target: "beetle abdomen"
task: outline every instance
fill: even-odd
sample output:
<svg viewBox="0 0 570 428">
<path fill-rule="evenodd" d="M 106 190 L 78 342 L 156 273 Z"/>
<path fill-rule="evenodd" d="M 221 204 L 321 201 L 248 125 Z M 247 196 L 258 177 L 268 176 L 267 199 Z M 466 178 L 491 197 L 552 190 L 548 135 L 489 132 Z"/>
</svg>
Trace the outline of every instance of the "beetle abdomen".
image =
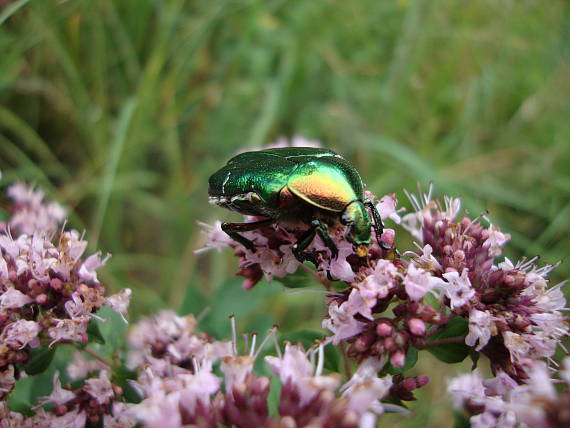
<svg viewBox="0 0 570 428">
<path fill-rule="evenodd" d="M 337 165 L 324 159 L 318 159 L 298 166 L 289 178 L 287 186 L 295 195 L 316 207 L 330 211 L 338 212 L 342 212 L 349 203 L 362 197 L 362 186 L 360 181 L 358 180 L 355 185 L 341 168 Z"/>
</svg>

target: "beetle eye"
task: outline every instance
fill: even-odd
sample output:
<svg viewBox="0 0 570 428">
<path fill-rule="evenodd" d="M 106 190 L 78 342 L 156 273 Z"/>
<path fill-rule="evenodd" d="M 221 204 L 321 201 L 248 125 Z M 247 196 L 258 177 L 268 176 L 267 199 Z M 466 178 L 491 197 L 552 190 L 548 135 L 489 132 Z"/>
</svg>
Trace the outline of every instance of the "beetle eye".
<svg viewBox="0 0 570 428">
<path fill-rule="evenodd" d="M 261 201 L 261 199 L 258 194 L 254 192 L 250 192 L 248 195 L 248 198 L 250 202 L 257 202 Z"/>
</svg>

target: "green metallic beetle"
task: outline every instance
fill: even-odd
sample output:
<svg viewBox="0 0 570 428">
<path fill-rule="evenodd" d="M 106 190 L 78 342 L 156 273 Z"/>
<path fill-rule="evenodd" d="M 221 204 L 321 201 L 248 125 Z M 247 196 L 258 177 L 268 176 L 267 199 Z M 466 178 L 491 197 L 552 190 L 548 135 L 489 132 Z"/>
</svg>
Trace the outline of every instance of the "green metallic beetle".
<svg viewBox="0 0 570 428">
<path fill-rule="evenodd" d="M 223 223 L 222 228 L 230 237 L 255 252 L 254 243 L 238 233 L 253 230 L 277 223 L 289 230 L 308 229 L 293 246 L 293 253 L 300 262 L 307 260 L 315 262 L 313 256 L 305 251 L 316 235 L 320 236 L 335 258 L 338 254 L 338 249 L 328 233 L 328 228 L 340 223 L 347 226 L 345 238 L 355 245 L 358 255 L 364 257 L 367 253 L 367 245 L 371 240 L 371 227 L 375 228 L 377 239 L 384 249 L 388 249 L 380 239 L 383 229 L 381 218 L 373 203 L 364 197 L 364 186 L 356 169 L 345 159 L 331 150 L 308 147 L 285 147 L 242 153 L 230 159 L 226 165 L 209 178 L 209 202 L 246 215 L 268 217 L 262 220 L 248 223 Z"/>
</svg>

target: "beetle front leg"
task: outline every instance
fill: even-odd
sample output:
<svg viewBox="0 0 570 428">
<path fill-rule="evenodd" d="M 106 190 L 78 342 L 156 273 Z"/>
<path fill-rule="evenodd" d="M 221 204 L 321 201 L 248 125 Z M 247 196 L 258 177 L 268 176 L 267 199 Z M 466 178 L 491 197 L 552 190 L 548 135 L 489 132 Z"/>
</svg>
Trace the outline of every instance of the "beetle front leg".
<svg viewBox="0 0 570 428">
<path fill-rule="evenodd" d="M 305 252 L 306 248 L 311 244 L 316 234 L 319 234 L 326 247 L 330 249 L 333 258 L 338 257 L 338 249 L 337 247 L 330 237 L 326 228 L 321 222 L 322 221 L 316 219 L 311 222 L 311 228 L 301 236 L 301 237 L 293 246 L 292 251 L 296 258 L 302 263 L 307 260 L 310 261 L 318 267 L 314 255 L 310 253 Z"/>
<path fill-rule="evenodd" d="M 254 222 L 246 223 L 221 223 L 221 229 L 232 238 L 232 239 L 241 244 L 246 248 L 255 253 L 255 247 L 252 241 L 242 236 L 237 232 L 245 232 L 254 230 L 259 229 L 272 224 L 275 223 L 275 220 L 270 218 L 271 219 L 262 220 Z"/>
<path fill-rule="evenodd" d="M 377 241 L 381 248 L 385 250 L 389 250 L 392 248 L 381 241 L 381 236 L 384 230 L 384 226 L 380 215 L 376 207 L 369 198 L 364 201 L 364 205 L 370 209 L 374 222 L 374 227 L 376 235 Z"/>
</svg>

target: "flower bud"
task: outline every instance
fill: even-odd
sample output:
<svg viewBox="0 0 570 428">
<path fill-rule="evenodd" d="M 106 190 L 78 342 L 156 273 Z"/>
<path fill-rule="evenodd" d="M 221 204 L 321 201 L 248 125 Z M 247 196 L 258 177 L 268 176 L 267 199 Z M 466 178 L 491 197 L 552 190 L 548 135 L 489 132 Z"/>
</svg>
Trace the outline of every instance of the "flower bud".
<svg viewBox="0 0 570 428">
<path fill-rule="evenodd" d="M 394 367 L 399 368 L 403 367 L 405 363 L 405 356 L 404 352 L 399 350 L 400 351 L 397 351 L 391 355 L 390 360 L 391 363 Z"/>
<path fill-rule="evenodd" d="M 408 320 L 408 327 L 411 333 L 416 336 L 424 336 L 426 332 L 426 326 L 424 322 L 420 319 L 416 318 L 412 318 Z"/>
<path fill-rule="evenodd" d="M 357 338 L 354 344 L 354 348 L 358 351 L 361 352 L 365 351 L 370 348 L 370 347 L 374 341 L 375 338 L 373 333 L 367 333 L 362 335 Z"/>
<path fill-rule="evenodd" d="M 391 352 L 395 351 L 397 348 L 397 346 L 395 341 L 392 337 L 388 337 L 384 339 L 384 346 L 386 350 L 386 351 Z"/>
<path fill-rule="evenodd" d="M 61 280 L 58 278 L 54 278 L 52 279 L 51 279 L 49 284 L 51 288 L 57 291 L 61 290 L 63 284 Z"/>
<path fill-rule="evenodd" d="M 381 241 L 385 244 L 390 247 L 393 247 L 394 243 L 395 233 L 393 229 L 384 229 L 384 230 L 381 236 Z"/>
<path fill-rule="evenodd" d="M 387 337 L 392 335 L 393 331 L 393 327 L 389 322 L 385 321 L 381 321 L 377 324 L 376 329 L 376 331 L 379 337 Z"/>
</svg>

